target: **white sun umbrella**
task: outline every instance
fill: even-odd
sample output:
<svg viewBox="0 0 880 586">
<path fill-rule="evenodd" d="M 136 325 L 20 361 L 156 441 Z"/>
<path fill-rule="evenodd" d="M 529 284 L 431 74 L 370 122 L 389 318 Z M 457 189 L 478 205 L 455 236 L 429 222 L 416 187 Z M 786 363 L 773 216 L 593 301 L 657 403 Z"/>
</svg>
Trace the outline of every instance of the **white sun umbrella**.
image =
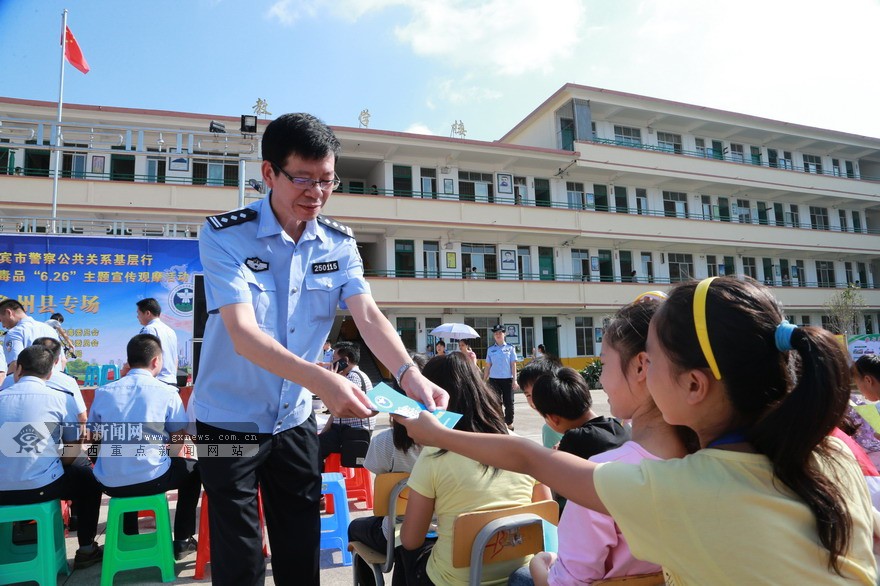
<svg viewBox="0 0 880 586">
<path fill-rule="evenodd" d="M 445 323 L 431 330 L 430 334 L 437 337 L 453 339 L 471 339 L 480 337 L 477 331 L 465 324 L 459 323 Z"/>
</svg>

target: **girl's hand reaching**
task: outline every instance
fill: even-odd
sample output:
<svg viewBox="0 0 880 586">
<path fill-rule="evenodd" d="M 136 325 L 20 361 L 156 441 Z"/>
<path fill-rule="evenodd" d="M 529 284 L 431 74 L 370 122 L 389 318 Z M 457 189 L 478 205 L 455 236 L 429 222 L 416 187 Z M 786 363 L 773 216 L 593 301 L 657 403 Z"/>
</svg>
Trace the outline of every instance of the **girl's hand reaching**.
<svg viewBox="0 0 880 586">
<path fill-rule="evenodd" d="M 410 418 L 397 415 L 392 415 L 394 420 L 405 427 L 409 436 L 417 443 L 425 446 L 440 447 L 439 443 L 445 433 L 449 433 L 448 429 L 444 427 L 434 415 L 428 411 L 422 411 L 418 417 Z"/>
</svg>

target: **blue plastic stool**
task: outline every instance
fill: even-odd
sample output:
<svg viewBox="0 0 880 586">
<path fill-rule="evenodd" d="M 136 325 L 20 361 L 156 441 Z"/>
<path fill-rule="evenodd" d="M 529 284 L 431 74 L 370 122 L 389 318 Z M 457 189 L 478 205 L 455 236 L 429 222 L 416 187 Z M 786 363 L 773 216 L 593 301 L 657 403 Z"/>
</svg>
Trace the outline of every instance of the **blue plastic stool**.
<svg viewBox="0 0 880 586">
<path fill-rule="evenodd" d="M 54 500 L 37 504 L 0 506 L 0 584 L 9 584 L 18 582 L 35 580 L 42 585 L 56 585 L 58 572 L 63 571 L 70 576 L 70 569 L 67 562 L 63 522 L 60 501 Z M 15 545 L 13 541 L 13 523 L 17 521 L 28 521 L 35 520 L 37 525 L 37 544 Z"/>
<path fill-rule="evenodd" d="M 332 495 L 336 504 L 333 514 L 321 516 L 321 532 L 320 549 L 341 549 L 343 565 L 348 566 L 352 565 L 352 555 L 348 548 L 348 538 L 347 531 L 350 520 L 347 495 L 344 476 L 339 473 L 322 473 L 322 495 Z"/>
<path fill-rule="evenodd" d="M 85 372 L 84 379 L 84 386 L 99 386 L 100 378 L 100 367 L 97 365 L 88 365 Z"/>
<path fill-rule="evenodd" d="M 99 387 L 115 381 L 119 379 L 119 372 L 117 366 L 114 364 L 106 364 L 101 366 L 100 373 Z"/>
<path fill-rule="evenodd" d="M 136 497 L 111 497 L 107 520 L 105 544 L 101 581 L 101 586 L 112 586 L 114 576 L 117 572 L 136 568 L 159 567 L 163 582 L 173 582 L 175 578 L 175 570 L 169 509 L 165 493 Z M 134 535 L 126 535 L 123 530 L 122 517 L 125 512 L 152 511 L 155 515 L 156 531 Z"/>
<path fill-rule="evenodd" d="M 558 553 L 558 526 L 544 520 L 543 522 L 544 550 L 545 552 Z"/>
</svg>

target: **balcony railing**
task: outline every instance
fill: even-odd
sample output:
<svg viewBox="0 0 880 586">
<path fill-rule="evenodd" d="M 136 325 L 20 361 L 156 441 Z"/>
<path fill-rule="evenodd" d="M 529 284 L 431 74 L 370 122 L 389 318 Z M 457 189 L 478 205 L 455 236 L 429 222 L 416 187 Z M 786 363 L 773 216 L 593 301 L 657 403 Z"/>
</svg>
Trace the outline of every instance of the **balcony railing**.
<svg viewBox="0 0 880 586">
<path fill-rule="evenodd" d="M 185 185 L 196 185 L 222 187 L 238 187 L 238 179 L 222 179 L 214 178 L 167 175 L 123 173 L 117 172 L 100 172 L 64 170 L 59 174 L 59 178 L 70 179 L 68 178 L 99 181 L 119 181 L 145 183 Z M 44 166 L 37 168 L 18 168 L 11 173 L 4 169 L 0 169 L 0 175 L 16 175 L 36 177 L 53 177 L 52 171 Z"/>
<path fill-rule="evenodd" d="M 880 177 L 866 176 L 862 174 L 848 173 L 844 170 L 838 169 L 824 169 L 820 171 L 814 167 L 806 167 L 795 165 L 788 159 L 780 158 L 774 163 L 753 157 L 749 154 L 732 153 L 727 150 L 721 151 L 709 148 L 695 151 L 686 150 L 675 147 L 651 145 L 632 140 L 617 140 L 594 137 L 585 142 L 592 142 L 598 144 L 609 145 L 699 158 L 785 170 L 790 170 L 814 174 L 818 174 L 850 179 L 870 181 L 880 181 Z"/>
<path fill-rule="evenodd" d="M 54 233 L 58 235 L 113 236 L 156 238 L 197 238 L 202 225 L 202 223 L 132 221 L 66 218 L 54 220 Z M 53 220 L 43 217 L 0 217 L 0 234 L 53 234 Z"/>
<path fill-rule="evenodd" d="M 513 281 L 548 282 L 595 284 L 623 284 L 672 285 L 689 280 L 680 278 L 607 275 L 589 275 L 556 273 L 552 275 L 544 275 L 537 273 L 513 273 L 479 272 L 476 278 L 461 270 L 429 271 L 422 270 L 418 271 L 398 269 L 383 270 L 367 269 L 364 274 L 368 278 L 403 278 L 461 280 L 477 282 L 484 281 L 497 281 L 508 284 Z M 840 282 L 831 283 L 826 281 L 801 281 L 796 285 L 777 279 L 765 279 L 764 284 L 771 287 L 804 288 L 830 288 L 845 289 L 853 285 L 852 283 Z M 872 288 L 862 284 L 861 288 L 870 289 L 880 289 L 880 283 L 875 283 Z"/>
</svg>

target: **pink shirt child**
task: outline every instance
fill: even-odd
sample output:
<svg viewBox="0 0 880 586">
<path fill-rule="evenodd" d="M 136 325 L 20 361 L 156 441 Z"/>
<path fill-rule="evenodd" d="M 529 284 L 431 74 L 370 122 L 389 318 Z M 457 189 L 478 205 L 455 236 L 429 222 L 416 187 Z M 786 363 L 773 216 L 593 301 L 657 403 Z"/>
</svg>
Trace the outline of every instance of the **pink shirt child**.
<svg viewBox="0 0 880 586">
<path fill-rule="evenodd" d="M 550 569 L 548 579 L 551 586 L 577 586 L 591 583 L 599 579 L 658 572 L 661 566 L 635 559 L 632 555 L 623 534 L 610 516 L 594 512 L 568 500 L 558 527 L 558 558 Z M 590 461 L 601 463 L 614 461 L 637 464 L 644 459 L 659 460 L 632 440 L 617 448 L 591 457 Z"/>
</svg>

